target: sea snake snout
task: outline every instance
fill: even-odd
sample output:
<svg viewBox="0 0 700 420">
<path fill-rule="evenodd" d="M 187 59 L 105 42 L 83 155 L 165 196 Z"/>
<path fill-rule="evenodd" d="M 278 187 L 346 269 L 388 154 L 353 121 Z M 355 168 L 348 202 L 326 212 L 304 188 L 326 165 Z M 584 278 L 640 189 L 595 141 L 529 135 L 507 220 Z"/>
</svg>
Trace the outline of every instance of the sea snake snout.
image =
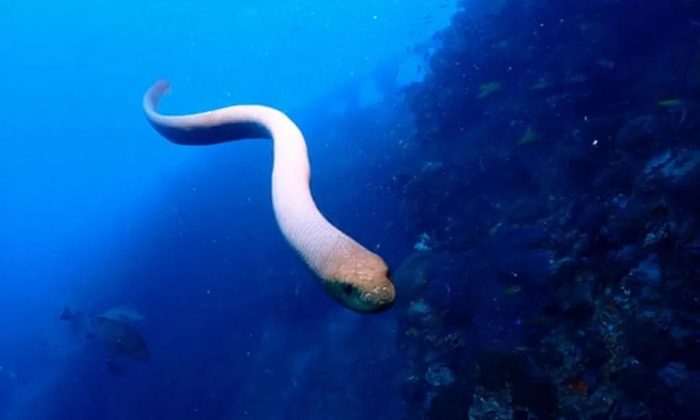
<svg viewBox="0 0 700 420">
<path fill-rule="evenodd" d="M 369 288 L 354 286 L 347 280 L 336 282 L 326 282 L 326 288 L 329 293 L 346 306 L 358 312 L 367 313 L 375 313 L 380 312 L 389 308 L 393 305 L 396 295 L 395 289 L 389 278 L 379 278 L 375 281 L 381 285 Z"/>
<path fill-rule="evenodd" d="M 363 299 L 367 304 L 369 306 L 373 308 L 373 312 L 380 311 L 386 309 L 392 305 L 395 299 L 396 294 L 393 284 L 389 283 L 387 285 L 378 287 L 369 292 L 365 292 L 363 295 Z"/>
<path fill-rule="evenodd" d="M 262 105 L 236 105 L 199 113 L 175 116 L 160 114 L 157 110 L 158 103 L 162 96 L 169 92 L 170 86 L 166 80 L 158 80 L 146 93 L 143 99 L 143 106 L 147 119 L 156 131 L 169 140 L 178 144 L 200 146 L 251 138 L 271 138 L 273 142 L 274 156 L 272 176 L 272 200 L 276 219 L 282 233 L 290 245 L 318 277 L 328 293 L 348 308 L 359 312 L 376 313 L 391 307 L 395 299 L 396 293 L 388 273 L 388 268 L 384 260 L 364 247 L 330 223 L 317 208 L 310 191 L 310 168 L 305 140 L 300 130 L 292 120 L 279 110 Z"/>
</svg>

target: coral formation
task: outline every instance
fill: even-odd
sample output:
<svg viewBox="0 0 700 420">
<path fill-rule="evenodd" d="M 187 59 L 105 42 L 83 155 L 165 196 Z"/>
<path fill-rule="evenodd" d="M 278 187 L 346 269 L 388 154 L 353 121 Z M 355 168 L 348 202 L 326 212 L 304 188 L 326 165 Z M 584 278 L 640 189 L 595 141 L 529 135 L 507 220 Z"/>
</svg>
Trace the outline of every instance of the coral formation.
<svg viewBox="0 0 700 420">
<path fill-rule="evenodd" d="M 406 93 L 414 120 L 417 156 L 441 165 L 414 171 L 399 193 L 408 238 L 430 238 L 402 266 L 396 283 L 411 296 L 398 304 L 401 330 L 397 340 L 407 356 L 404 378 L 405 402 L 416 418 L 695 418 L 699 404 L 689 396 L 698 391 L 700 371 L 700 195 L 696 194 L 700 179 L 700 43 L 700 3 L 686 1 L 637 3 L 633 12 L 625 1 L 565 2 L 549 0 L 467 2 L 439 38 L 442 47 L 432 56 L 424 81 L 410 85 Z"/>
</svg>

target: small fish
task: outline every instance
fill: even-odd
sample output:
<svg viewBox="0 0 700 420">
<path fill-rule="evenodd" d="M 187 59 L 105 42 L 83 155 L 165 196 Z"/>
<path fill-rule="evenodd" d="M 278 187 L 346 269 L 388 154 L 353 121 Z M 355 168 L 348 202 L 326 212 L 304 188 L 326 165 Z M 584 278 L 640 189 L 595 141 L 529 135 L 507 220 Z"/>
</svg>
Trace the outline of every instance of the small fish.
<svg viewBox="0 0 700 420">
<path fill-rule="evenodd" d="M 507 40 L 502 40 L 495 45 L 495 47 L 501 49 L 505 49 L 510 47 L 510 42 Z"/>
<path fill-rule="evenodd" d="M 686 245 L 685 248 L 691 256 L 700 256 L 700 238 L 697 238 L 691 242 Z"/>
<path fill-rule="evenodd" d="M 540 90 L 549 88 L 553 85 L 546 79 L 543 78 L 529 88 L 532 90 Z"/>
<path fill-rule="evenodd" d="M 535 131 L 530 127 L 528 127 L 518 142 L 519 145 L 527 144 L 535 142 L 537 139 L 537 135 Z"/>
<path fill-rule="evenodd" d="M 487 97 L 498 91 L 502 90 L 502 86 L 500 82 L 495 81 L 487 83 L 480 85 L 480 92 L 477 99 L 482 99 Z"/>
<path fill-rule="evenodd" d="M 588 81 L 589 79 L 585 74 L 575 73 L 576 74 L 571 74 L 566 77 L 565 79 L 565 83 L 573 84 L 578 83 L 583 83 Z"/>
<path fill-rule="evenodd" d="M 141 321 L 145 318 L 139 311 L 129 305 L 123 304 L 112 308 L 104 312 L 101 316 L 107 319 L 120 322 L 124 322 L 131 323 Z"/>
<path fill-rule="evenodd" d="M 518 284 L 513 284 L 511 285 L 506 287 L 502 290 L 502 294 L 505 295 L 514 295 L 518 293 L 522 290 L 522 286 Z"/>
<path fill-rule="evenodd" d="M 615 67 L 615 62 L 610 60 L 604 59 L 598 59 L 596 62 L 597 65 L 605 69 L 609 70 L 613 70 Z"/>
<path fill-rule="evenodd" d="M 420 335 L 420 332 L 416 329 L 412 327 L 408 329 L 403 333 L 407 336 L 416 336 Z"/>
<path fill-rule="evenodd" d="M 679 123 L 682 124 L 685 122 L 688 113 L 688 109 L 685 101 L 681 99 L 673 98 L 662 100 L 657 102 L 658 105 L 669 110 L 669 112 L 676 114 L 680 113 Z"/>
<path fill-rule="evenodd" d="M 74 311 L 66 307 L 61 314 L 60 318 L 70 323 L 72 328 L 84 337 L 101 345 L 107 349 L 111 354 L 128 358 L 146 360 L 150 359 L 150 352 L 146 342 L 140 334 L 127 323 L 117 321 L 106 318 L 102 316 L 92 316 L 79 311 Z"/>
<path fill-rule="evenodd" d="M 679 108 L 683 106 L 684 104 L 683 100 L 675 98 L 670 98 L 672 99 L 667 99 L 658 101 L 657 104 L 662 107 L 669 108 Z"/>
</svg>

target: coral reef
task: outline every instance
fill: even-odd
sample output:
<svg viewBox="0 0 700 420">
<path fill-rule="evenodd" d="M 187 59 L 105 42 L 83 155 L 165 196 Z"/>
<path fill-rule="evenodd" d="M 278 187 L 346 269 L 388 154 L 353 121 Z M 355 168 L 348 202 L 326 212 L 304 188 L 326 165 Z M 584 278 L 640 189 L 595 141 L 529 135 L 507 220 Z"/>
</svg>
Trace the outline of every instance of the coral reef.
<svg viewBox="0 0 700 420">
<path fill-rule="evenodd" d="M 407 180 L 398 191 L 407 236 L 417 238 L 415 250 L 396 273 L 397 287 L 408 295 L 397 303 L 401 332 L 398 345 L 408 358 L 403 374 L 405 403 L 416 418 L 694 418 L 699 404 L 693 399 L 700 374 L 700 199 L 700 110 L 700 3 L 688 1 L 640 2 L 633 7 L 622 1 L 565 2 L 550 0 L 467 2 L 439 38 L 442 47 L 432 56 L 426 78 L 405 90 L 415 125 L 415 154 L 431 164 L 397 176 Z"/>
</svg>

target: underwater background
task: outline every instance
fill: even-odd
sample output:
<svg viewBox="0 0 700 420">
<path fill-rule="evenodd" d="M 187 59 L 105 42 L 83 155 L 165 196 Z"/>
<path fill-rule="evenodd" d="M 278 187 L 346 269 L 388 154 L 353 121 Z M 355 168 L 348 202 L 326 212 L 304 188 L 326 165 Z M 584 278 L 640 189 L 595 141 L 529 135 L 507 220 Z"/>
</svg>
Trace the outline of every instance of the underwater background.
<svg viewBox="0 0 700 420">
<path fill-rule="evenodd" d="M 604 0 L 420 0 L 144 2 L 105 0 L 59 2 L 2 0 L 0 7 L 0 401 L 0 419 L 468 419 L 700 419 L 700 1 Z M 284 110 L 303 130 L 308 144 L 316 204 L 333 223 L 388 261 L 399 297 L 391 310 L 371 315 L 356 314 L 333 301 L 279 233 L 270 202 L 271 141 L 247 141 L 202 148 L 174 146 L 155 133 L 145 120 L 140 102 L 146 89 L 158 78 L 169 78 L 174 91 L 162 106 L 165 113 L 187 113 L 240 103 L 260 103 Z M 74 322 L 80 313 L 92 322 L 110 318 L 110 331 Z M 109 347 L 126 341 L 134 345 L 118 355 Z"/>
</svg>

